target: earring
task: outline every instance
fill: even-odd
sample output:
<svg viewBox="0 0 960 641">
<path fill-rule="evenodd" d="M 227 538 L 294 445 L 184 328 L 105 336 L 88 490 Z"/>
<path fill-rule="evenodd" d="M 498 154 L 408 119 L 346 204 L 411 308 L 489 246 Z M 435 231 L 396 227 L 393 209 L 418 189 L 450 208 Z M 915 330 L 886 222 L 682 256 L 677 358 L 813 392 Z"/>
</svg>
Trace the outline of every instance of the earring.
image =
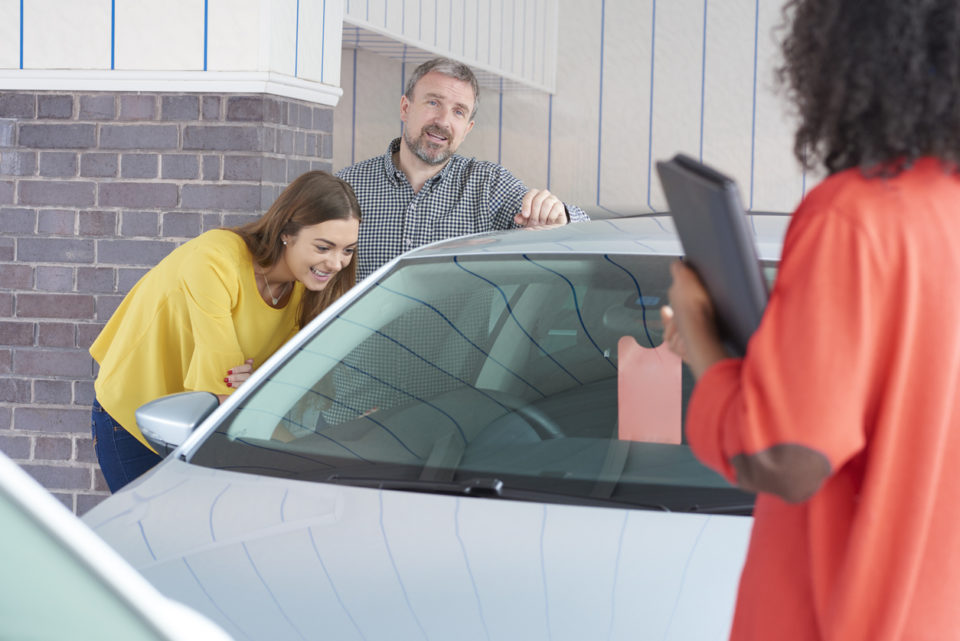
<svg viewBox="0 0 960 641">
<path fill-rule="evenodd" d="M 287 241 L 283 240 L 285 241 L 282 241 L 282 243 L 285 247 L 287 245 Z"/>
</svg>

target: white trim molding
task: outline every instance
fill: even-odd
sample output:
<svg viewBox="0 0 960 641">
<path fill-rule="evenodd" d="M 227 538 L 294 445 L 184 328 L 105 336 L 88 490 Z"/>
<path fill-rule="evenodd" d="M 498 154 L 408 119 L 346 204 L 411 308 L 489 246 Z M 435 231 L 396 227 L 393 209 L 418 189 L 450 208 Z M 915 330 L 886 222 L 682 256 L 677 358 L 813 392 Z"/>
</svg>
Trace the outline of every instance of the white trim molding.
<svg viewBox="0 0 960 641">
<path fill-rule="evenodd" d="M 271 72 L 164 71 L 42 70 L 0 70 L 0 90 L 39 91 L 135 92 L 140 91 L 183 93 L 263 93 L 336 107 L 343 92 L 341 88 Z"/>
</svg>

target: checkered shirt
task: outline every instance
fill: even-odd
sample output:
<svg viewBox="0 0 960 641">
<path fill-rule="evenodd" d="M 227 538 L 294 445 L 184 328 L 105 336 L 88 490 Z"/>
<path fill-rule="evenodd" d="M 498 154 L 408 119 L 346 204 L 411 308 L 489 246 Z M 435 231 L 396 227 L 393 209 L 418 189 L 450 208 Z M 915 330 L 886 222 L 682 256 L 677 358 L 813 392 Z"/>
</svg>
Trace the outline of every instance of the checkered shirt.
<svg viewBox="0 0 960 641">
<path fill-rule="evenodd" d="M 400 149 L 400 138 L 396 138 L 389 145 L 386 153 L 343 169 L 336 174 L 352 186 L 358 198 L 362 214 L 359 236 L 357 279 L 362 279 L 390 260 L 404 252 L 435 241 L 480 232 L 516 228 L 513 217 L 520 212 L 522 198 L 529 189 L 501 165 L 454 154 L 440 172 L 426 182 L 416 194 L 404 174 L 393 164 L 392 155 Z M 578 222 L 590 219 L 582 209 L 566 204 L 570 222 Z"/>
</svg>

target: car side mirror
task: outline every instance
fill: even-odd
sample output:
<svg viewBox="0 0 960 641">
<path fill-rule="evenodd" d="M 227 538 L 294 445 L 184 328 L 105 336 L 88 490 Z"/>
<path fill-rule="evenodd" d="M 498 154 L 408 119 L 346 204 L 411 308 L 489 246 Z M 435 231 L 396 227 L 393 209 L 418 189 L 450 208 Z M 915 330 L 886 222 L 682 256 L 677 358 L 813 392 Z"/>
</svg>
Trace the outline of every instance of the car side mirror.
<svg viewBox="0 0 960 641">
<path fill-rule="evenodd" d="M 146 403 L 135 411 L 136 421 L 148 443 L 159 453 L 164 458 L 185 441 L 190 434 L 218 407 L 219 401 L 216 395 L 208 392 L 192 391 L 165 396 Z"/>
</svg>

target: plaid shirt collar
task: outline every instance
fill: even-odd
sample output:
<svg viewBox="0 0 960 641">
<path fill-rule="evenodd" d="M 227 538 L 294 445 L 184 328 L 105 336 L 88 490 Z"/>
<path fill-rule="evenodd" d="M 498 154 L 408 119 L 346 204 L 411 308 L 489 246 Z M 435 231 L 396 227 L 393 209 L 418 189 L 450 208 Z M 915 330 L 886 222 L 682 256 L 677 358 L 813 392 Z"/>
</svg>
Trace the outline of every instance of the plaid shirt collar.
<svg viewBox="0 0 960 641">
<path fill-rule="evenodd" d="M 404 173 L 393 161 L 393 155 L 399 152 L 402 141 L 401 137 L 397 137 L 390 142 L 385 153 L 381 156 L 382 170 L 388 182 L 394 186 L 399 186 L 408 181 Z M 462 158 L 456 154 L 452 154 L 443 167 L 436 175 L 425 181 L 423 188 L 432 189 L 434 185 L 438 184 L 443 181 L 450 172 L 450 168 L 455 158 Z"/>
</svg>

